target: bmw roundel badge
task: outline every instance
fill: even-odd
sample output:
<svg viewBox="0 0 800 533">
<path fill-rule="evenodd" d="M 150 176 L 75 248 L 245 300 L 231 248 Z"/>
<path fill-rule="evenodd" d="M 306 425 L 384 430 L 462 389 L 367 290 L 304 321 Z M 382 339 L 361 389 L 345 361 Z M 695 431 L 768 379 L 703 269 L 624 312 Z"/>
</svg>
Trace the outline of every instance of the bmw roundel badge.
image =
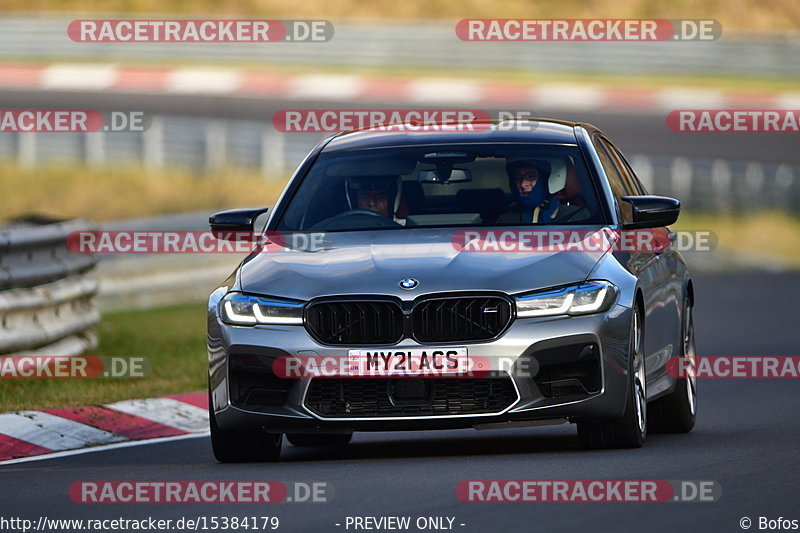
<svg viewBox="0 0 800 533">
<path fill-rule="evenodd" d="M 399 282 L 400 288 L 407 290 L 413 290 L 419 285 L 419 281 L 413 278 L 404 278 Z"/>
</svg>

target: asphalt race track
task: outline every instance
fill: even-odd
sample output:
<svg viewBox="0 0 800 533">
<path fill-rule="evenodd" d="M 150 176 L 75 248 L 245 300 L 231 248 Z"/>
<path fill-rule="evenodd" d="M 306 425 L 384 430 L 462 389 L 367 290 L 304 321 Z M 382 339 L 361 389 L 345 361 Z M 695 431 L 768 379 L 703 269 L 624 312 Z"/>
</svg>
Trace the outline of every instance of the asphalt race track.
<svg viewBox="0 0 800 533">
<path fill-rule="evenodd" d="M 797 443 L 800 439 L 800 383 L 792 379 L 718 379 L 699 382 L 699 414 L 696 429 L 688 435 L 651 435 L 643 449 L 587 452 L 579 450 L 574 425 L 506 430 L 357 434 L 347 449 L 302 449 L 286 444 L 280 464 L 221 465 L 214 462 L 207 437 L 153 444 L 0 467 L 0 515 L 37 519 L 41 514 L 51 518 L 172 518 L 206 516 L 279 516 L 281 531 L 344 532 L 346 516 L 455 516 L 454 530 L 467 532 L 518 531 L 741 531 L 739 520 L 747 515 L 758 530 L 758 517 L 800 519 Z M 796 355 L 796 303 L 800 297 L 800 274 L 739 273 L 696 278 L 696 322 L 698 355 Z M 628 479 L 715 480 L 723 492 L 718 502 L 666 503 L 463 503 L 456 498 L 455 485 L 464 479 Z M 77 504 L 66 495 L 71 483 L 81 480 L 275 480 L 283 483 L 325 481 L 333 485 L 333 498 L 327 503 L 281 503 L 273 505 L 135 504 Z"/>
</svg>

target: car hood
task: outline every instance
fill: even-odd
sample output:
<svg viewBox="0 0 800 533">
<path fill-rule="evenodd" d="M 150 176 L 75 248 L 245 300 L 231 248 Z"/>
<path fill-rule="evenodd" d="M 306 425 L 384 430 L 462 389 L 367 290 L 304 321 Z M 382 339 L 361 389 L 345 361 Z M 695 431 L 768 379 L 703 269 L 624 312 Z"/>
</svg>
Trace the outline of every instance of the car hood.
<svg viewBox="0 0 800 533">
<path fill-rule="evenodd" d="M 268 246 L 266 251 L 250 255 L 239 269 L 239 288 L 245 292 L 303 300 L 322 296 L 363 294 L 390 295 L 409 300 L 428 293 L 452 291 L 484 290 L 501 291 L 509 294 L 583 281 L 603 255 L 602 251 L 514 252 L 476 251 L 463 247 L 452 229 L 422 229 L 413 229 L 330 233 L 325 236 L 325 245 L 313 251 Z M 408 277 L 418 280 L 419 284 L 414 290 L 403 290 L 398 283 Z M 503 228 L 491 228 L 496 235 Z"/>
</svg>

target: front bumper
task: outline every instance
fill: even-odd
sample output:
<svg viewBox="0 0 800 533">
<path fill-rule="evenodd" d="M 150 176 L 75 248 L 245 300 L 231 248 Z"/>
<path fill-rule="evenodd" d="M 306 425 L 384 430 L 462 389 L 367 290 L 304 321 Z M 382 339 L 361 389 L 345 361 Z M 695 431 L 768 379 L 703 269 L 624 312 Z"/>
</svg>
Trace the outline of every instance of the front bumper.
<svg viewBox="0 0 800 533">
<path fill-rule="evenodd" d="M 614 418 L 623 415 L 628 384 L 628 355 L 631 309 L 617 304 L 604 313 L 583 316 L 516 319 L 501 337 L 489 342 L 457 343 L 466 347 L 470 356 L 482 356 L 491 367 L 490 379 L 512 381 L 515 397 L 499 403 L 494 398 L 500 389 L 491 388 L 483 392 L 489 409 L 440 414 L 423 408 L 418 415 L 367 413 L 325 415 L 308 407 L 307 399 L 312 382 L 331 378 L 284 379 L 263 373 L 278 357 L 347 357 L 348 346 L 326 346 L 316 343 L 303 326 L 270 326 L 240 327 L 223 324 L 213 311 L 209 316 L 209 380 L 212 403 L 218 426 L 225 430 L 262 428 L 268 431 L 293 433 L 447 429 L 543 423 L 584 418 Z M 407 338 L 396 347 L 418 347 L 423 346 Z M 264 387 L 245 388 L 252 378 Z M 251 373 L 248 361 L 261 371 Z M 462 378 L 454 377 L 445 379 L 452 383 Z M 355 381 L 364 378 L 346 378 Z M 406 378 L 379 378 L 386 380 Z"/>
</svg>

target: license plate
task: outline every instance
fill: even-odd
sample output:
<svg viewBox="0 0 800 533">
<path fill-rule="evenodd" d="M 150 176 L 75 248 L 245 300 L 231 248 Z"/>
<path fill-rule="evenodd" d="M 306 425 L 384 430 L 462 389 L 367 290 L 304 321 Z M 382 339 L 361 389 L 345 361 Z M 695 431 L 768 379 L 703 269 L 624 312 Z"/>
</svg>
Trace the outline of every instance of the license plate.
<svg viewBox="0 0 800 533">
<path fill-rule="evenodd" d="M 456 374 L 462 374 L 470 371 L 470 363 L 466 347 L 449 347 L 447 348 L 406 348 L 384 349 L 357 349 L 349 350 L 348 359 L 348 371 L 350 375 L 357 376 L 430 376 Z"/>
</svg>

